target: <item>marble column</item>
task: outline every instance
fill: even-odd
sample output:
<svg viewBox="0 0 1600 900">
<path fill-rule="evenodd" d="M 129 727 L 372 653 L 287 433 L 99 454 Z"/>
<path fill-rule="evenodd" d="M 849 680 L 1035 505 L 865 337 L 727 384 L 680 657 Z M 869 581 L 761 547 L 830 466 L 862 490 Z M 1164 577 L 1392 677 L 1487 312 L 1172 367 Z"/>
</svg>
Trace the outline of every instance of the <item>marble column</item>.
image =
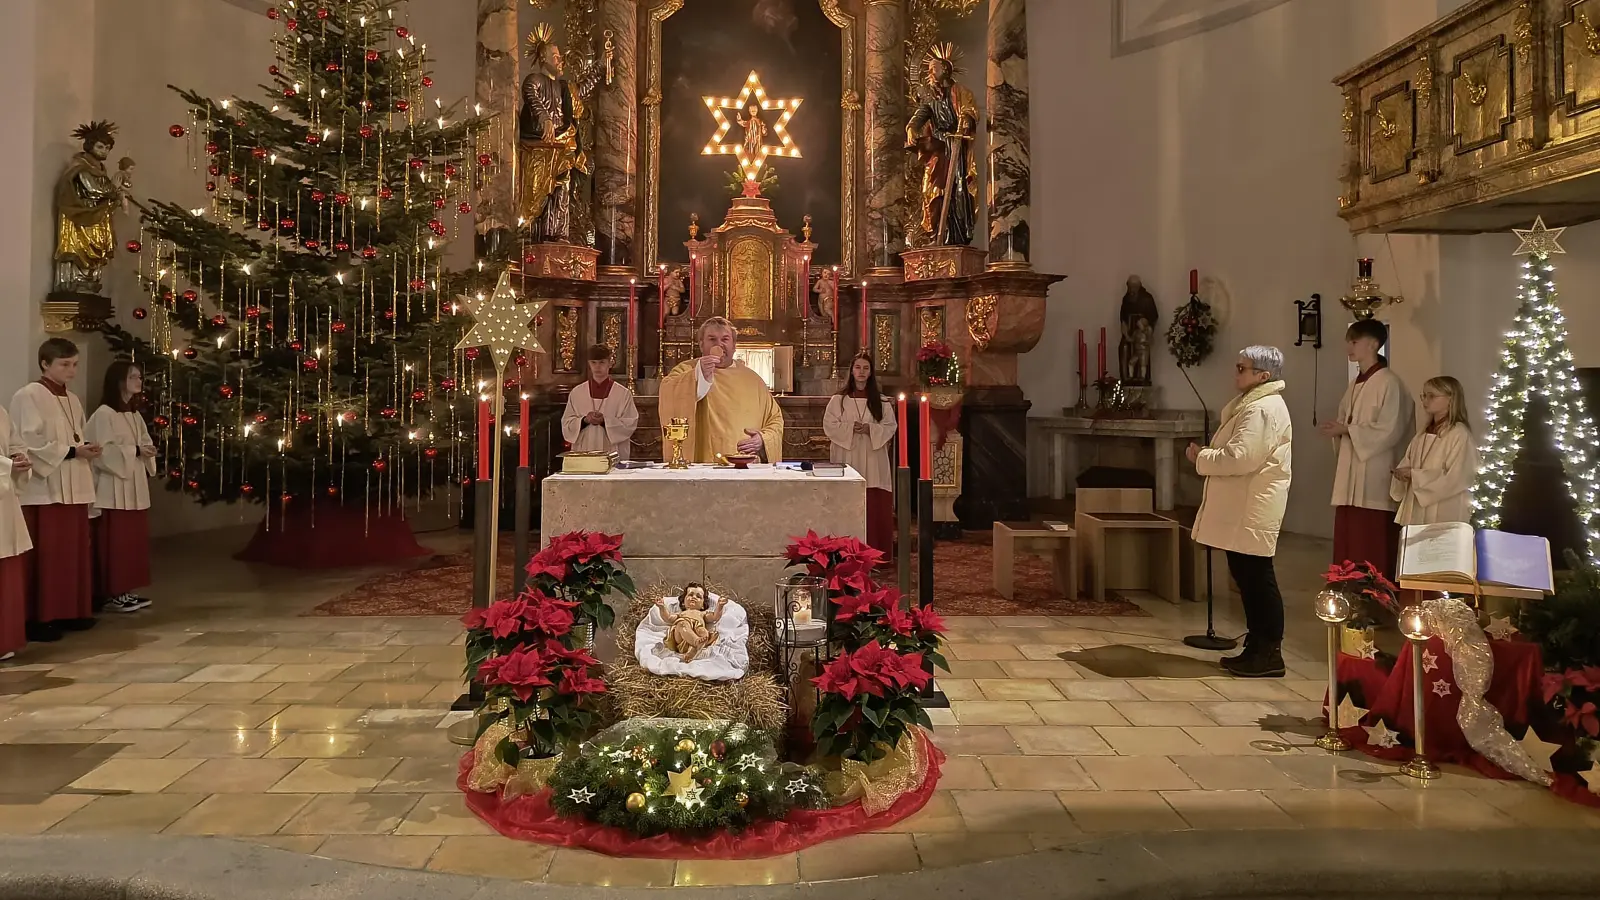
<svg viewBox="0 0 1600 900">
<path fill-rule="evenodd" d="M 988 167 L 988 208 L 989 240 L 988 263 L 991 269 L 1029 269 L 1031 174 L 1026 0 L 989 0 L 987 47 Z"/>
<path fill-rule="evenodd" d="M 638 124 L 637 65 L 638 8 L 636 0 L 599 0 L 596 29 L 602 48 L 609 41 L 613 56 L 611 82 L 598 87 L 594 100 L 596 132 L 595 192 L 595 222 L 601 269 L 623 274 L 634 270 L 634 241 L 638 174 L 636 169 Z"/>
<path fill-rule="evenodd" d="M 478 153 L 491 156 L 492 164 L 477 203 L 478 231 L 482 234 L 498 229 L 516 230 L 514 167 L 518 95 L 518 40 L 516 0 L 477 0 L 477 20 L 475 100 L 488 124 L 478 141 Z"/>
<path fill-rule="evenodd" d="M 903 0 L 867 0 L 865 22 L 865 93 L 867 186 L 865 215 L 866 267 L 880 276 L 899 266 L 898 254 L 904 247 L 903 205 L 906 167 L 905 136 L 905 13 Z"/>
</svg>

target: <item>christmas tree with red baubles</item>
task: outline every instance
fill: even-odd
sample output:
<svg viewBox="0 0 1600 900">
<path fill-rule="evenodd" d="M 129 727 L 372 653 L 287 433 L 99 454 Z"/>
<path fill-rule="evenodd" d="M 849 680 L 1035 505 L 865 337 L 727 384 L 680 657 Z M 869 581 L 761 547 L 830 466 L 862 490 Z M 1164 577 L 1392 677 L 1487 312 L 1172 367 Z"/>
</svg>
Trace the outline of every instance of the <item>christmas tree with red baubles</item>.
<svg viewBox="0 0 1600 900">
<path fill-rule="evenodd" d="M 461 439 L 471 433 L 477 391 L 476 352 L 453 350 L 469 323 L 453 298 L 492 286 L 503 260 L 452 277 L 442 270 L 442 251 L 458 234 L 494 159 L 474 149 L 484 121 L 436 100 L 425 46 L 405 27 L 401 0 L 289 0 L 266 13 L 277 25 L 269 94 L 262 103 L 174 88 L 190 107 L 188 120 L 170 127 L 177 152 L 187 152 L 206 193 L 203 207 L 154 200 L 141 204 L 143 232 L 126 246 L 136 256 L 144 296 L 132 311 L 132 327 L 107 326 L 112 349 L 139 362 L 146 375 L 149 417 L 161 451 L 166 485 L 203 503 L 249 501 L 267 504 L 265 531 L 294 527 L 331 508 L 354 509 L 364 530 L 375 517 L 403 513 L 405 502 L 461 477 L 469 467 Z"/>
</svg>

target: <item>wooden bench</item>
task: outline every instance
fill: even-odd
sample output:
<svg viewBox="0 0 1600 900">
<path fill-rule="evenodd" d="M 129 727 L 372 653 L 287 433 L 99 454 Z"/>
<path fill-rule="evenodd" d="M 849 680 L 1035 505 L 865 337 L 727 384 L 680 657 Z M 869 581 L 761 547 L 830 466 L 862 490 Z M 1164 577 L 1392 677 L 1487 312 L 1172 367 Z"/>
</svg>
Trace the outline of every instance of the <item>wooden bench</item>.
<svg viewBox="0 0 1600 900">
<path fill-rule="evenodd" d="M 1078 568 L 1076 534 L 1072 529 L 1060 530 L 1045 528 L 1014 527 L 997 521 L 993 527 L 993 586 L 996 592 L 1006 599 L 1015 599 L 1015 560 L 1018 555 L 1046 556 L 1051 559 L 1054 588 L 1068 599 L 1076 599 L 1078 585 L 1076 574 Z"/>
</svg>

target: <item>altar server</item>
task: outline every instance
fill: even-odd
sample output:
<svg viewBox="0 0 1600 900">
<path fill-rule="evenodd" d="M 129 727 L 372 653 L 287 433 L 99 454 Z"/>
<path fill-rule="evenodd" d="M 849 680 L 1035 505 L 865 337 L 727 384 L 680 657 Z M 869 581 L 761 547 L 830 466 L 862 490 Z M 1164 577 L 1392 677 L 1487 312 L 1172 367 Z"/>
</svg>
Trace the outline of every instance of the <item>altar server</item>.
<svg viewBox="0 0 1600 900">
<path fill-rule="evenodd" d="M 662 382 L 660 389 L 659 414 L 664 425 L 674 418 L 687 418 L 691 427 L 684 454 L 693 462 L 715 462 L 717 455 L 753 454 L 772 464 L 782 460 L 783 414 L 761 376 L 733 356 L 738 335 L 731 321 L 717 315 L 706 320 L 699 329 L 700 358 L 680 362 Z M 670 445 L 663 441 L 663 454 L 671 454 Z"/>
<path fill-rule="evenodd" d="M 1369 562 L 1390 577 L 1394 577 L 1399 533 L 1393 517 L 1397 505 L 1390 492 L 1392 473 L 1413 433 L 1413 406 L 1406 389 L 1379 352 L 1387 340 L 1387 328 L 1374 318 L 1352 322 L 1345 339 L 1348 360 L 1359 366 L 1359 373 L 1342 397 L 1334 420 L 1323 423 L 1318 430 L 1336 443 L 1337 457 L 1331 503 L 1335 508 L 1333 562 Z"/>
<path fill-rule="evenodd" d="M 1454 377 L 1442 376 L 1426 381 L 1419 398 L 1427 425 L 1412 440 L 1399 464 L 1393 471 L 1390 496 L 1400 503 L 1395 520 L 1400 526 L 1469 521 L 1471 516 L 1471 492 L 1478 470 L 1478 456 L 1460 383 Z"/>
<path fill-rule="evenodd" d="M 850 377 L 840 391 L 830 398 L 823 417 L 823 430 L 831 442 L 830 459 L 834 462 L 845 463 L 861 473 L 867 483 L 867 543 L 892 558 L 894 538 L 893 474 L 888 447 L 897 430 L 897 421 L 890 402 L 878 389 L 873 358 L 864 350 L 853 358 Z"/>
<path fill-rule="evenodd" d="M 621 461 L 629 459 L 631 438 L 637 427 L 639 414 L 631 391 L 612 380 L 610 373 L 614 359 L 613 351 L 607 345 L 597 344 L 590 348 L 588 355 L 589 379 L 571 390 L 568 396 L 562 420 L 562 436 L 574 452 L 615 451 Z"/>
<path fill-rule="evenodd" d="M 19 483 L 27 479 L 31 463 L 5 409 L 0 406 L 0 660 L 10 659 L 26 642 L 27 599 L 26 594 L 26 570 L 32 545 L 17 493 Z"/>
<path fill-rule="evenodd" d="M 79 371 L 79 349 L 69 340 L 54 337 L 41 344 L 37 356 L 41 378 L 17 391 L 11 401 L 10 414 L 32 468 L 30 477 L 21 483 L 18 493 L 34 548 L 27 568 L 28 640 L 45 642 L 59 640 L 63 630 L 84 630 L 94 625 L 92 561 L 89 514 L 95 495 L 91 463 L 102 455 L 100 446 L 85 440 L 85 418 L 81 400 L 67 389 Z"/>
<path fill-rule="evenodd" d="M 149 478 L 156 473 L 156 449 L 136 405 L 142 393 L 142 372 L 134 363 L 118 360 L 106 369 L 100 404 L 87 422 L 86 439 L 103 447 L 102 455 L 92 463 L 96 492 L 94 530 L 98 598 L 107 610 L 122 613 L 133 612 L 150 606 L 152 602 L 134 592 L 150 585 L 149 520 Z"/>
</svg>

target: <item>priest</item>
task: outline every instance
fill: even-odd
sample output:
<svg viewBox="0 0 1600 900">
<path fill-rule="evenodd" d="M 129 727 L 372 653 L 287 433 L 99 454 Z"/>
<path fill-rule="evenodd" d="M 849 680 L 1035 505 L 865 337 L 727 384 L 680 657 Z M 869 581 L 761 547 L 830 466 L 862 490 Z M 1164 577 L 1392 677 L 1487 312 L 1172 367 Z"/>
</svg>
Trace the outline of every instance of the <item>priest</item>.
<svg viewBox="0 0 1600 900">
<path fill-rule="evenodd" d="M 700 357 L 679 363 L 660 385 L 659 415 L 663 425 L 675 418 L 685 418 L 691 424 L 685 450 L 692 462 L 714 462 L 717 455 L 756 455 L 768 463 L 782 460 L 783 414 L 766 384 L 757 373 L 733 356 L 738 335 L 731 321 L 716 315 L 706 320 L 699 328 Z M 664 454 L 670 454 L 670 444 L 663 442 Z"/>
<path fill-rule="evenodd" d="M 631 390 L 613 381 L 610 374 L 614 360 L 614 353 L 608 345 L 598 344 L 590 348 L 588 355 L 589 379 L 573 388 L 568 396 L 562 420 L 563 437 L 573 451 L 586 452 L 605 451 L 618 453 L 618 460 L 629 460 L 631 439 L 638 423 L 639 415 Z"/>
</svg>

